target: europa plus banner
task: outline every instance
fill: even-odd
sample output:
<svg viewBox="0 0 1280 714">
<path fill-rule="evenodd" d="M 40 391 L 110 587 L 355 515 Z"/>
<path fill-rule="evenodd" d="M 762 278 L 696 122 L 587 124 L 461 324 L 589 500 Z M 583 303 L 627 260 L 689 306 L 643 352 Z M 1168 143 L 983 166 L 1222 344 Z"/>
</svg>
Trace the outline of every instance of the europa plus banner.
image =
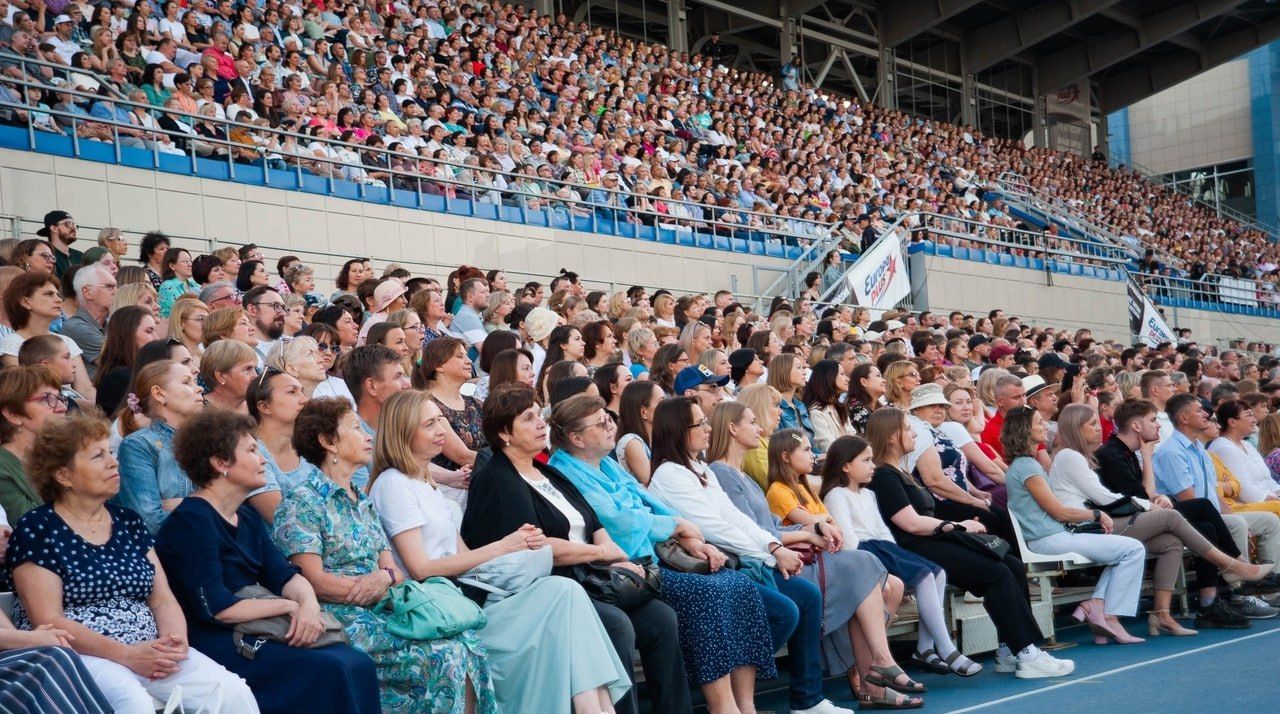
<svg viewBox="0 0 1280 714">
<path fill-rule="evenodd" d="M 1137 284 L 1130 281 L 1128 288 L 1130 320 L 1130 330 L 1137 340 L 1149 346 L 1154 346 L 1162 342 L 1169 342 L 1173 343 L 1177 341 L 1170 326 L 1159 313 L 1154 305 Z"/>
<path fill-rule="evenodd" d="M 880 310 L 891 308 L 910 294 L 910 283 L 899 237 L 893 232 L 876 243 L 872 250 L 862 256 L 854 267 L 847 275 L 848 287 L 854 304 Z"/>
</svg>

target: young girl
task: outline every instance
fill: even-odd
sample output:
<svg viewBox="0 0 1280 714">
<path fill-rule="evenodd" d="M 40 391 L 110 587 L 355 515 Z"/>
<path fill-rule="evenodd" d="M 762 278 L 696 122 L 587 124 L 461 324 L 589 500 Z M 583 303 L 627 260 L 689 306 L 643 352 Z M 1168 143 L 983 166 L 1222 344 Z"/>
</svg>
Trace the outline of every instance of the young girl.
<svg viewBox="0 0 1280 714">
<path fill-rule="evenodd" d="M 768 444 L 768 488 L 766 495 L 771 511 L 786 525 L 797 525 L 828 524 L 833 520 L 820 500 L 814 493 L 807 480 L 814 466 L 814 455 L 807 437 L 799 429 L 784 429 L 772 434 Z"/>
<path fill-rule="evenodd" d="M 950 672 L 967 678 L 980 672 L 983 667 L 960 653 L 951 639 L 943 611 L 946 574 L 938 565 L 897 545 L 892 534 L 880 515 L 875 494 L 864 486 L 871 482 L 875 468 L 869 444 L 860 437 L 845 436 L 836 440 L 827 453 L 819 494 L 836 526 L 846 535 L 845 548 L 855 548 L 874 554 L 891 574 L 900 578 L 915 591 L 920 621 L 917 647 L 911 661 L 931 671 L 944 674 Z"/>
</svg>

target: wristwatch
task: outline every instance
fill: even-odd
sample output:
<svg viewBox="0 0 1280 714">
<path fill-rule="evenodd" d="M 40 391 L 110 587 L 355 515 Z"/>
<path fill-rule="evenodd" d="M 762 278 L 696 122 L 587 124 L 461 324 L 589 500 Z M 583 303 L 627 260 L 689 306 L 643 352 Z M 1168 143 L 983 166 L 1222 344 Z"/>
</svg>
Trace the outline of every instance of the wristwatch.
<svg viewBox="0 0 1280 714">
<path fill-rule="evenodd" d="M 1102 513 L 1099 509 L 1092 509 L 1093 520 L 1096 522 L 1100 521 Z"/>
</svg>

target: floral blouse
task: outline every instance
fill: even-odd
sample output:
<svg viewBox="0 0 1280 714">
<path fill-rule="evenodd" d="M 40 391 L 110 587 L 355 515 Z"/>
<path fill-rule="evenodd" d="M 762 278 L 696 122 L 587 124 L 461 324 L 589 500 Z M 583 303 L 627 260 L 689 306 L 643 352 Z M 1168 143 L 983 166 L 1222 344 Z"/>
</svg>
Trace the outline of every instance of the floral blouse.
<svg viewBox="0 0 1280 714">
<path fill-rule="evenodd" d="M 470 396 L 463 396 L 464 407 L 460 410 L 454 410 L 434 397 L 432 399 L 440 409 L 452 428 L 467 447 L 476 452 L 489 446 L 482 430 L 482 406 L 479 400 Z M 460 466 L 442 454 L 433 459 L 433 463 L 446 469 L 457 470 Z"/>
<path fill-rule="evenodd" d="M 286 491 L 276 513 L 273 537 L 286 558 L 302 552 L 321 556 L 324 570 L 332 574 L 359 577 L 375 570 L 381 553 L 390 549 L 373 502 L 364 493 L 342 488 L 318 469 L 291 491 Z"/>
<path fill-rule="evenodd" d="M 850 396 L 848 401 L 849 409 L 849 422 L 853 429 L 860 435 L 866 435 L 867 426 L 871 413 L 870 409 L 855 397 Z"/>
<path fill-rule="evenodd" d="M 14 567 L 31 562 L 55 574 L 61 579 L 63 611 L 66 617 L 100 634 L 126 644 L 136 644 L 158 638 L 157 625 L 148 603 L 155 579 L 155 565 L 146 557 L 154 542 L 141 517 L 130 510 L 106 504 L 112 527 L 110 539 L 103 545 L 91 544 L 75 533 L 47 503 L 32 510 L 17 523 L 9 553 L 9 566 Z M 15 607 L 14 620 L 19 629 L 34 629 L 20 600 Z"/>
<path fill-rule="evenodd" d="M 1280 484 L 1280 448 L 1273 449 L 1264 459 L 1270 471 L 1270 474 L 1273 480 Z"/>
</svg>

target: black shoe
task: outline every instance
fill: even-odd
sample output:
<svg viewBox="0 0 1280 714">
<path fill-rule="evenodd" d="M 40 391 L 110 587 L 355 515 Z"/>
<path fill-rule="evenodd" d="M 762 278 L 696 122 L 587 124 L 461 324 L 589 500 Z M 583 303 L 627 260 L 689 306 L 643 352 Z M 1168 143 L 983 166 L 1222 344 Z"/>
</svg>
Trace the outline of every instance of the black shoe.
<svg viewBox="0 0 1280 714">
<path fill-rule="evenodd" d="M 1245 617 L 1233 607 L 1225 599 L 1219 598 L 1209 605 L 1201 609 L 1195 621 L 1195 627 L 1199 629 L 1247 629 L 1251 627 L 1249 619 Z"/>
</svg>

